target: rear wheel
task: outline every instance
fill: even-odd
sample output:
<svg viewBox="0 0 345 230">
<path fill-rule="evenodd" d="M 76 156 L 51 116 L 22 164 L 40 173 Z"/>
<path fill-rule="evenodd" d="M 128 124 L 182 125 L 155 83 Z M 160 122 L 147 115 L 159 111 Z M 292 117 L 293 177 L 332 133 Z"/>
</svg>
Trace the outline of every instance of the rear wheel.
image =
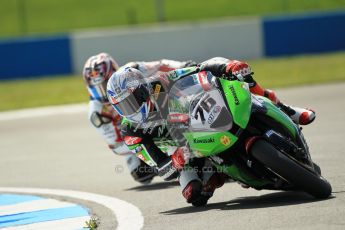
<svg viewBox="0 0 345 230">
<path fill-rule="evenodd" d="M 318 176 L 314 174 L 276 149 L 269 143 L 263 140 L 258 140 L 252 145 L 251 152 L 252 156 L 262 163 L 267 167 L 286 180 L 290 183 L 294 185 L 298 188 L 308 193 L 316 198 L 322 199 L 327 198 L 331 195 L 332 189 L 330 184 L 322 176 Z"/>
</svg>

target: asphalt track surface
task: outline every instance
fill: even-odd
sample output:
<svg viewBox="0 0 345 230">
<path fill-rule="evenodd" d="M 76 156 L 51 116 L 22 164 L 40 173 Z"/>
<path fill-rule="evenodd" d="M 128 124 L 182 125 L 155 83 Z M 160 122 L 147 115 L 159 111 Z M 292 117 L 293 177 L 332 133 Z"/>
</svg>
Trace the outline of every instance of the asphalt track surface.
<svg viewBox="0 0 345 230">
<path fill-rule="evenodd" d="M 345 91 L 345 83 L 324 85 L 277 90 L 278 95 L 284 102 L 302 107 L 307 106 L 316 110 L 317 116 L 316 122 L 302 129 L 309 144 L 313 159 L 320 165 L 324 176 L 330 181 L 333 187 L 332 197 L 326 200 L 316 200 L 303 193 L 271 191 L 257 191 L 253 189 L 245 189 L 236 183 L 228 183 L 216 191 L 206 207 L 195 208 L 184 202 L 177 182 L 165 182 L 156 177 L 151 185 L 141 186 L 130 177 L 122 157 L 113 155 L 100 137 L 88 122 L 85 111 L 68 114 L 61 114 L 12 120 L 0 121 L 0 187 L 26 187 L 76 190 L 111 196 L 131 203 L 140 209 L 144 218 L 144 229 L 345 229 Z M 100 229 L 116 229 L 116 217 L 103 206 L 89 202 L 79 201 L 93 210 L 91 211 L 101 219 Z"/>
</svg>

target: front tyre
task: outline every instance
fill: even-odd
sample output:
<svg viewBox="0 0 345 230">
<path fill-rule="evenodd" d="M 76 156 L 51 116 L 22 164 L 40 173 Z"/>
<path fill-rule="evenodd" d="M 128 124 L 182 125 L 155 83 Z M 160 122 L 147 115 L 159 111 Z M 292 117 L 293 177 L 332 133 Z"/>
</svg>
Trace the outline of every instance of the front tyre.
<svg viewBox="0 0 345 230">
<path fill-rule="evenodd" d="M 314 169 L 317 173 L 317 174 L 321 176 L 322 174 L 320 166 L 314 162 L 313 163 Z"/>
<path fill-rule="evenodd" d="M 262 163 L 267 167 L 282 177 L 290 183 L 294 185 L 298 188 L 308 193 L 316 198 L 323 199 L 327 198 L 331 195 L 332 189 L 330 184 L 322 176 L 318 176 L 309 171 L 276 149 L 269 143 L 263 140 L 258 140 L 252 145 L 251 152 L 252 156 Z"/>
</svg>

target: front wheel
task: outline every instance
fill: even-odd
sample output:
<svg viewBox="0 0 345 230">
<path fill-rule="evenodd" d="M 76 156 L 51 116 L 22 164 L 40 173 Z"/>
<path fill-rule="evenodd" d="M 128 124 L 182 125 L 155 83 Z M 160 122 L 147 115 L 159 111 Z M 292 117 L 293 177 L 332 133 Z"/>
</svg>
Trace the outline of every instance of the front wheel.
<svg viewBox="0 0 345 230">
<path fill-rule="evenodd" d="M 263 140 L 259 140 L 252 145 L 251 152 L 252 156 L 262 163 L 267 167 L 290 183 L 294 185 L 298 188 L 308 193 L 316 198 L 323 199 L 327 198 L 331 195 L 332 189 L 331 185 L 322 176 L 318 176 L 314 174 L 276 149 L 269 143 Z"/>
</svg>

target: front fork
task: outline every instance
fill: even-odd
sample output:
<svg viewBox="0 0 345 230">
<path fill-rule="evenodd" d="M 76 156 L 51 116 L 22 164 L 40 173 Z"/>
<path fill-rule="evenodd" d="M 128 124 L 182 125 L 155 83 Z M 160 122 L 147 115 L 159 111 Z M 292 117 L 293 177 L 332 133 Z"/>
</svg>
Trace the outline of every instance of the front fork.
<svg viewBox="0 0 345 230">
<path fill-rule="evenodd" d="M 290 140 L 286 138 L 279 133 L 273 130 L 267 130 L 263 136 L 256 136 L 248 138 L 245 143 L 247 153 L 250 154 L 250 147 L 254 144 L 256 140 L 263 138 L 274 146 L 280 151 L 293 160 L 298 163 L 304 166 L 305 168 L 314 173 L 319 174 L 318 170 L 314 169 L 314 164 L 310 156 L 309 149 L 307 144 L 302 133 L 303 132 L 298 132 L 299 140 L 304 147 L 300 147 Z"/>
</svg>

